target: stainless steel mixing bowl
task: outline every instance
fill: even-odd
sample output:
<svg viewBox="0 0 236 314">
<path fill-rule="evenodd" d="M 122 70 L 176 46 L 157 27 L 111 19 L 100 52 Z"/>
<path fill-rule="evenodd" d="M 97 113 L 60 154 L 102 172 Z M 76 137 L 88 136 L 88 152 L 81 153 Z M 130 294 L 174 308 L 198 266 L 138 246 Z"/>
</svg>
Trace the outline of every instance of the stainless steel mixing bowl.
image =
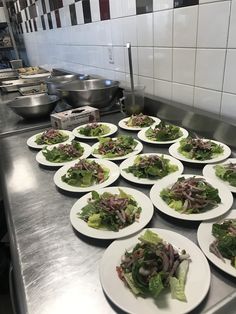
<svg viewBox="0 0 236 314">
<path fill-rule="evenodd" d="M 59 89 L 62 85 L 70 82 L 77 79 L 77 75 L 61 75 L 63 76 L 58 76 L 52 77 L 46 80 L 47 90 L 48 88 L 48 94 L 53 95 L 58 95 L 58 87 Z"/>
<path fill-rule="evenodd" d="M 102 79 L 88 79 L 90 80 L 78 81 L 80 80 L 73 81 L 60 87 L 60 96 L 66 100 L 71 107 L 79 107 L 83 106 L 88 105 L 98 108 L 102 108 L 108 106 L 111 101 L 114 97 L 119 87 L 119 82 L 117 81 Z"/>
<path fill-rule="evenodd" d="M 17 114 L 26 119 L 34 119 L 43 117 L 48 115 L 52 112 L 56 105 L 59 99 L 59 97 L 55 95 L 41 94 L 39 95 L 25 96 L 19 97 L 12 101 L 8 103 L 8 106 Z"/>
</svg>

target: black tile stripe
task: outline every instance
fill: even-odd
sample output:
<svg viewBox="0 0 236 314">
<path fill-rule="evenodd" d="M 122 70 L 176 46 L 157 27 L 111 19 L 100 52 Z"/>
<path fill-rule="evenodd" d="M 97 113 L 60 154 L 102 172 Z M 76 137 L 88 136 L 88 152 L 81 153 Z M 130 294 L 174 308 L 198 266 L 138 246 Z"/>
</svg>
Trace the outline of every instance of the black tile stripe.
<svg viewBox="0 0 236 314">
<path fill-rule="evenodd" d="M 75 4 L 71 4 L 70 6 L 69 4 L 70 13 L 71 25 L 77 25 L 77 17 L 76 13 Z"/>
<path fill-rule="evenodd" d="M 82 1 L 83 13 L 84 19 L 84 23 L 91 23 L 92 21 L 91 15 L 90 0 L 86 0 L 88 1 Z"/>
<path fill-rule="evenodd" d="M 188 6 L 197 5 L 199 4 L 199 0 L 174 0 L 174 8 L 184 7 Z"/>
<path fill-rule="evenodd" d="M 29 24 L 30 32 L 34 32 L 33 31 L 31 20 L 28 21 Z"/>
<path fill-rule="evenodd" d="M 25 22 L 26 31 L 28 34 L 29 30 L 28 25 L 26 20 Z"/>
<path fill-rule="evenodd" d="M 41 19 L 42 25 L 43 30 L 46 30 L 46 26 L 44 16 L 45 15 L 41 15 Z"/>
<path fill-rule="evenodd" d="M 36 33 L 37 29 L 37 26 L 35 18 L 33 20 L 34 30 Z"/>
<path fill-rule="evenodd" d="M 153 12 L 153 0 L 136 0 L 136 12 L 137 16 L 139 14 L 143 14 Z"/>
<path fill-rule="evenodd" d="M 49 13 L 47 13 L 48 22 L 49 26 L 49 29 L 53 29 L 53 26 L 52 19 L 50 11 Z"/>
<path fill-rule="evenodd" d="M 43 13 L 46 14 L 46 7 L 45 0 L 41 0 Z"/>
<path fill-rule="evenodd" d="M 57 28 L 61 28 L 61 25 L 60 14 L 59 10 L 55 10 L 54 13 L 55 11 L 55 16 Z"/>
<path fill-rule="evenodd" d="M 35 4 L 31 5 L 29 7 L 29 12 L 30 18 L 34 18 L 37 17 L 37 13 L 36 6 Z"/>
</svg>

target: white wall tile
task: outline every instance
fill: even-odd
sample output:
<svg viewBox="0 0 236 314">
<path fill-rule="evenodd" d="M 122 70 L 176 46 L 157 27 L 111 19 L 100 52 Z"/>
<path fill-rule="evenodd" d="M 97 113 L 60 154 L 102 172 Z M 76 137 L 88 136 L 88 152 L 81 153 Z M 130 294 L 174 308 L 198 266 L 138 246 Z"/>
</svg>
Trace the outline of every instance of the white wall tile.
<svg viewBox="0 0 236 314">
<path fill-rule="evenodd" d="M 137 15 L 137 32 L 138 46 L 153 46 L 153 14 L 151 13 L 149 14 L 147 14 Z"/>
<path fill-rule="evenodd" d="M 122 6 L 122 5 L 121 1 L 113 0 L 109 0 L 110 11 L 110 15 L 112 19 L 115 18 L 121 17 L 123 13 Z"/>
<path fill-rule="evenodd" d="M 230 25 L 229 30 L 228 47 L 231 48 L 236 48 L 236 0 L 232 0 L 231 8 Z"/>
<path fill-rule="evenodd" d="M 134 74 L 138 74 L 138 48 L 136 47 L 132 47 L 132 52 L 131 50 L 132 56 L 132 62 L 133 72 Z M 125 72 L 127 73 L 131 72 L 129 70 L 128 51 L 127 49 L 126 49 L 124 49 L 125 66 Z"/>
<path fill-rule="evenodd" d="M 167 81 L 158 80 L 154 80 L 154 95 L 164 98 L 168 100 L 172 99 L 171 98 L 172 90 L 172 83 Z"/>
<path fill-rule="evenodd" d="M 217 114 L 221 113 L 220 112 L 221 96 L 221 92 L 219 92 L 211 90 L 199 88 L 196 87 L 194 93 L 194 107 L 199 109 Z"/>
<path fill-rule="evenodd" d="M 223 78 L 224 67 L 225 57 L 225 49 L 197 49 L 196 65 L 195 84 L 196 86 L 218 90 L 222 90 Z"/>
<path fill-rule="evenodd" d="M 111 26 L 112 44 L 115 45 L 122 46 L 124 45 L 123 30 L 123 19 L 114 19 L 112 20 L 111 21 Z"/>
<path fill-rule="evenodd" d="M 136 13 L 136 0 L 120 0 L 119 2 L 121 1 L 122 2 L 123 16 L 128 16 L 137 14 Z"/>
<path fill-rule="evenodd" d="M 236 115 L 236 95 L 233 94 L 223 93 L 222 97 L 221 112 L 221 116 L 228 119 L 229 121 L 234 120 L 235 123 Z"/>
<path fill-rule="evenodd" d="M 154 72 L 153 69 L 153 48 L 147 47 L 138 47 L 138 59 L 139 75 L 143 76 L 152 77 L 153 77 Z"/>
<path fill-rule="evenodd" d="M 145 77 L 141 76 L 139 76 L 138 79 L 138 84 L 145 86 L 145 94 L 153 95 L 154 91 L 154 82 L 152 78 Z"/>
<path fill-rule="evenodd" d="M 115 72 L 115 80 L 119 81 L 120 83 L 120 87 L 123 87 L 123 89 L 126 85 L 126 76 L 124 72 Z"/>
<path fill-rule="evenodd" d="M 234 49 L 228 49 L 226 55 L 226 62 L 225 73 L 223 90 L 230 93 L 236 93 L 236 50 Z"/>
<path fill-rule="evenodd" d="M 172 48 L 154 48 L 154 77 L 159 79 L 172 81 Z"/>
<path fill-rule="evenodd" d="M 114 59 L 114 70 L 117 71 L 121 72 L 125 72 L 125 66 L 124 53 L 124 49 L 126 48 L 122 47 L 113 47 Z"/>
<path fill-rule="evenodd" d="M 190 7 L 179 8 L 174 10 L 174 27 L 173 46 L 176 47 L 196 47 L 197 28 L 198 12 L 198 6 L 188 6 Z"/>
<path fill-rule="evenodd" d="M 95 21 L 100 21 L 100 11 L 99 0 L 90 0 L 91 15 L 93 23 Z"/>
<path fill-rule="evenodd" d="M 172 29 L 173 10 L 165 10 L 167 11 L 162 11 L 156 12 L 153 14 L 154 22 L 154 46 L 159 46 L 172 47 Z"/>
<path fill-rule="evenodd" d="M 105 21 L 98 22 L 99 32 L 99 36 L 98 38 L 100 45 L 111 45 L 112 43 L 111 26 L 111 20 L 103 20 Z M 91 33 L 90 36 L 92 35 Z"/>
<path fill-rule="evenodd" d="M 129 89 L 131 86 L 130 75 L 128 74 L 126 74 L 126 85 Z M 134 84 L 135 86 L 138 85 L 138 76 L 136 75 L 133 76 Z"/>
<path fill-rule="evenodd" d="M 174 48 L 173 51 L 173 81 L 175 82 L 192 85 L 194 84 L 195 59 L 196 50 L 191 48 L 185 48 L 187 49 L 181 48 Z"/>
<path fill-rule="evenodd" d="M 79 24 L 84 24 L 84 18 L 83 14 L 82 1 L 78 1 L 80 2 L 76 2 L 75 5 L 76 10 L 77 22 Z"/>
<path fill-rule="evenodd" d="M 153 0 L 153 11 L 165 10 L 168 9 L 173 8 L 173 0 Z"/>
<path fill-rule="evenodd" d="M 124 40 L 124 44 L 128 43 L 126 42 L 131 42 L 132 47 L 133 46 L 137 46 L 137 17 L 135 16 L 130 16 L 132 17 L 127 17 L 123 19 L 123 28 Z"/>
<path fill-rule="evenodd" d="M 193 105 L 193 98 L 194 88 L 193 86 L 185 85 L 181 84 L 173 83 L 172 88 L 172 101 L 173 101 L 185 104 L 191 106 Z"/>
<path fill-rule="evenodd" d="M 221 2 L 217 2 L 201 5 L 199 7 L 198 35 L 197 44 L 198 47 L 207 48 L 207 47 L 212 48 L 222 48 L 226 47 L 228 28 L 230 9 L 230 1 L 223 1 Z"/>
</svg>

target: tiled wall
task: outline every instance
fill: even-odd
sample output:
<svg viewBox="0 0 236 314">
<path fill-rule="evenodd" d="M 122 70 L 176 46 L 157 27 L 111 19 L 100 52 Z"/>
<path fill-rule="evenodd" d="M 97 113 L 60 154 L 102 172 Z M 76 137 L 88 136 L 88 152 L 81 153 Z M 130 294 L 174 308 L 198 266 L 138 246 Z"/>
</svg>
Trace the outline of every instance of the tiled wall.
<svg viewBox="0 0 236 314">
<path fill-rule="evenodd" d="M 145 84 L 147 93 L 157 95 L 167 99 L 180 102 L 190 106 L 203 109 L 236 120 L 236 0 L 215 1 L 211 0 L 87 0 L 80 1 L 70 0 L 41 0 L 37 1 L 19 0 L 14 3 L 19 26 L 18 31 L 24 39 L 29 60 L 32 65 L 43 64 L 50 66 L 58 66 L 79 72 L 102 75 L 106 77 L 119 80 L 124 84 L 129 80 L 128 71 L 127 52 L 125 46 L 126 42 L 132 42 L 133 63 L 136 83 Z"/>
</svg>

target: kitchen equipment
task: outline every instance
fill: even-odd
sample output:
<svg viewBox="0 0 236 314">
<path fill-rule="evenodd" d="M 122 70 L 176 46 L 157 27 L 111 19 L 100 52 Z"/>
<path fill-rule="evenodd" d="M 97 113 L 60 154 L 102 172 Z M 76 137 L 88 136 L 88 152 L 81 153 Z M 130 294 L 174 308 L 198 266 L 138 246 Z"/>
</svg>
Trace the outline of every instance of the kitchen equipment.
<svg viewBox="0 0 236 314">
<path fill-rule="evenodd" d="M 139 85 L 141 86 L 135 86 L 133 91 L 129 88 L 124 89 L 123 92 L 123 96 L 125 96 L 121 99 L 120 100 L 121 108 L 121 112 L 122 112 L 128 116 L 132 115 L 133 114 L 138 114 L 143 112 L 144 108 L 144 100 L 145 86 L 143 86 Z M 133 99 L 134 97 L 134 101 Z"/>
<path fill-rule="evenodd" d="M 126 47 L 128 48 L 128 55 L 129 65 L 130 75 L 131 91 L 132 106 L 136 105 L 135 104 L 135 101 L 134 86 L 133 72 L 132 59 L 131 47 L 131 43 L 127 43 Z"/>
<path fill-rule="evenodd" d="M 11 60 L 10 62 L 12 69 L 16 69 L 24 67 L 23 66 L 23 64 L 22 59 L 17 59 L 15 60 Z"/>
<path fill-rule="evenodd" d="M 11 92 L 18 91 L 18 89 L 22 87 L 29 86 L 38 85 L 44 81 L 41 79 L 19 79 L 17 80 L 11 80 L 2 82 L 2 84 L 0 87 L 0 89 L 4 92 Z"/>
<path fill-rule="evenodd" d="M 8 103 L 8 106 L 17 114 L 26 119 L 33 119 L 43 117 L 49 115 L 53 110 L 57 103 L 59 99 L 56 95 L 40 94 L 39 95 L 29 96 L 22 96 L 17 98 L 11 102 Z"/>
<path fill-rule="evenodd" d="M 106 79 L 92 79 L 88 80 L 81 81 L 77 80 L 61 86 L 60 91 L 60 95 L 73 107 L 80 107 L 86 105 L 88 105 L 99 108 L 103 108 L 109 105 L 114 98 L 119 87 L 119 83 L 120 82 Z"/>
<path fill-rule="evenodd" d="M 18 78 L 18 74 L 15 70 L 11 69 L 3 69 L 1 70 L 0 71 L 0 81 L 3 81 L 15 78 Z"/>
<path fill-rule="evenodd" d="M 48 90 L 48 94 L 55 95 L 59 95 L 58 89 L 64 84 L 65 84 L 77 79 L 77 75 L 60 75 L 62 76 L 58 76 L 52 77 L 47 79 L 46 82 Z"/>
<path fill-rule="evenodd" d="M 46 93 L 47 91 L 47 87 L 46 85 L 42 83 L 43 84 L 41 84 L 30 86 L 23 87 L 19 88 L 19 91 L 22 96 L 28 96 L 38 94 Z"/>
</svg>

